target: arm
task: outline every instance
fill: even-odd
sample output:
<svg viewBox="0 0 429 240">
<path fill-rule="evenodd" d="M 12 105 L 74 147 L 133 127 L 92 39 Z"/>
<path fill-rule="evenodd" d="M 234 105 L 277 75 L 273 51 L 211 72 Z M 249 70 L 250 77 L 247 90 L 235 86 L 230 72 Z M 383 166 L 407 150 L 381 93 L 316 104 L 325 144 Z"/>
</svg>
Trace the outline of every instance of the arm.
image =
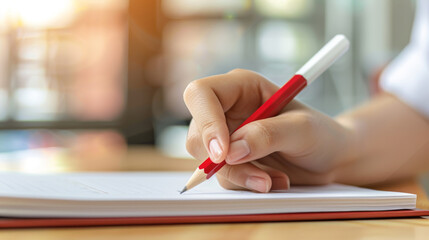
<svg viewBox="0 0 429 240">
<path fill-rule="evenodd" d="M 336 181 L 350 184 L 363 185 L 396 180 L 412 176 L 422 172 L 429 168 L 429 120 L 425 118 L 410 107 L 388 93 L 383 93 L 366 104 L 336 118 L 338 122 L 352 131 L 354 136 L 353 147 L 350 148 L 352 152 L 347 154 L 352 158 L 347 160 L 347 163 L 338 168 L 335 174 Z"/>
</svg>

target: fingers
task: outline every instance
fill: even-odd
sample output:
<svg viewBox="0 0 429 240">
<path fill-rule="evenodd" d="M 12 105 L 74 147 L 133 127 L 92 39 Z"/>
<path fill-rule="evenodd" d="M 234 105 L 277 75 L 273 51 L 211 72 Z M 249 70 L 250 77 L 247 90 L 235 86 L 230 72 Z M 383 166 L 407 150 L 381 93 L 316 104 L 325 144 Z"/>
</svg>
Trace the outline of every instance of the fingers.
<svg viewBox="0 0 429 240">
<path fill-rule="evenodd" d="M 220 183 L 224 188 L 237 190 L 242 189 L 247 189 L 258 192 L 268 192 L 271 190 L 283 190 L 288 189 L 290 185 L 288 176 L 284 173 L 280 171 L 271 168 L 267 166 L 262 166 L 257 167 L 251 163 L 244 163 L 244 164 L 233 166 L 229 165 L 225 165 L 217 174 L 218 179 Z"/>
<path fill-rule="evenodd" d="M 246 163 L 239 166 L 232 166 L 226 165 L 217 173 L 218 179 L 220 183 L 224 188 L 237 190 L 238 189 L 247 189 L 255 191 L 264 193 L 268 192 L 271 188 L 272 183 L 270 177 L 267 173 L 250 163 Z"/>
<path fill-rule="evenodd" d="M 229 136 L 229 131 L 227 126 L 223 109 L 215 92 L 210 89 L 197 83 L 192 83 L 185 89 L 185 102 L 192 115 L 196 125 L 197 131 L 202 134 L 202 142 L 212 161 L 219 162 L 224 159 L 228 150 Z"/>
<path fill-rule="evenodd" d="M 305 154 L 306 151 L 311 151 L 317 140 L 316 136 L 318 121 L 311 114 L 291 112 L 274 117 L 257 121 L 250 123 L 233 133 L 231 137 L 231 142 L 228 154 L 225 161 L 229 164 L 235 165 L 259 159 L 272 153 L 278 151 L 295 156 L 301 154 Z"/>
<path fill-rule="evenodd" d="M 254 162 L 253 164 L 257 165 L 256 166 L 264 171 L 269 174 L 272 183 L 271 190 L 286 190 L 290 188 L 290 179 L 288 175 L 286 173 L 271 167 L 267 165 L 260 164 L 259 162 Z"/>
<path fill-rule="evenodd" d="M 320 172 L 316 172 L 306 169 L 308 168 L 297 166 L 299 165 L 294 164 L 289 161 L 285 161 L 280 155 L 276 154 L 272 154 L 257 161 L 262 165 L 269 165 L 274 168 L 275 168 L 282 173 L 286 174 L 289 179 L 289 182 L 292 182 L 297 185 L 325 185 L 334 182 L 336 174 L 336 168 L 330 171 Z M 274 182 L 272 187 L 274 189 Z"/>
<path fill-rule="evenodd" d="M 226 74 L 214 76 L 194 81 L 186 89 L 184 95 L 184 99 L 187 106 L 193 117 L 193 128 L 188 135 L 187 148 L 190 153 L 194 152 L 198 155 L 202 155 L 200 150 L 195 149 L 203 147 L 210 157 L 212 161 L 218 163 L 224 160 L 229 149 L 230 138 L 228 134 L 234 129 L 252 113 L 267 98 L 276 91 L 276 87 L 259 75 L 251 71 L 237 70 Z M 199 136 L 202 140 L 193 140 Z M 227 111 L 227 117 L 224 115 Z"/>
<path fill-rule="evenodd" d="M 280 171 L 264 165 L 255 163 L 244 163 L 244 164 L 236 166 L 225 165 L 217 174 L 220 184 L 227 189 L 247 189 L 259 192 L 266 192 L 270 190 L 280 190 L 289 189 L 290 183 L 288 176 L 284 173 Z M 188 149 L 188 150 L 195 158 L 203 160 L 207 157 L 207 153 L 204 148 L 200 137 L 190 136 L 194 134 L 199 135 L 194 121 L 191 121 L 190 128 L 188 135 L 188 143 L 195 147 Z"/>
</svg>

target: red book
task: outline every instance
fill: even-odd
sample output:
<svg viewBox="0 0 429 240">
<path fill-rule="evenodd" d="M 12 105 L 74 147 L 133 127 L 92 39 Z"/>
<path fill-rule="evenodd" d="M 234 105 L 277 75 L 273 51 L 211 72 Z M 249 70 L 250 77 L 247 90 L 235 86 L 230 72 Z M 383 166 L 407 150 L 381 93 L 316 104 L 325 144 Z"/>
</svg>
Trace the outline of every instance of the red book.
<svg viewBox="0 0 429 240">
<path fill-rule="evenodd" d="M 410 217 L 429 216 L 429 210 L 422 210 L 417 209 L 413 210 L 372 211 L 342 212 L 326 212 L 304 213 L 261 214 L 239 215 L 216 215 L 194 216 L 155 217 L 133 217 L 111 218 L 0 218 L 0 228 L 25 228 L 48 227 L 67 227 L 100 226 L 146 225 L 177 224 L 223 223 L 229 223 L 270 222 L 306 221 L 323 220 L 339 220 L 362 219 L 404 218 Z"/>
</svg>

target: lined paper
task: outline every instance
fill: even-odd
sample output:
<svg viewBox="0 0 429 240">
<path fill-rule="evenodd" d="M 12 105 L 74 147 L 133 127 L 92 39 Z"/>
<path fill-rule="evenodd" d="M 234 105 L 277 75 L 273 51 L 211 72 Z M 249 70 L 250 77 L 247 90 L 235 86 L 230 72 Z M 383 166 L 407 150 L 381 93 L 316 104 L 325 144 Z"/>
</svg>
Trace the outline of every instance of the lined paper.
<svg viewBox="0 0 429 240">
<path fill-rule="evenodd" d="M 108 216 L 170 216 L 216 214 L 237 214 L 322 211 L 353 211 L 407 209 L 415 207 L 415 195 L 406 193 L 379 191 L 338 184 L 334 184 L 323 186 L 305 186 L 293 187 L 289 190 L 266 193 L 258 193 L 247 191 L 235 191 L 222 189 L 214 178 L 181 195 L 179 191 L 185 184 L 191 173 L 183 172 L 133 172 L 129 173 L 73 173 L 44 175 L 9 173 L 0 173 L 0 216 L 77 216 L 81 217 Z"/>
</svg>

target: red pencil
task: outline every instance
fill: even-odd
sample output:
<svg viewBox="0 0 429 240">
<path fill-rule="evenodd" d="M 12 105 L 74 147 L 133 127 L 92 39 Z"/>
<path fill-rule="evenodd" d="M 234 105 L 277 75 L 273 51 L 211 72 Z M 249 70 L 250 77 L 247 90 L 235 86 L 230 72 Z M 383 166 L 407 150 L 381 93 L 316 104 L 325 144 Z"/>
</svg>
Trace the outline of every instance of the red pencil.
<svg viewBox="0 0 429 240">
<path fill-rule="evenodd" d="M 299 69 L 293 77 L 262 105 L 248 118 L 234 131 L 249 123 L 258 120 L 271 117 L 276 115 L 306 86 L 312 82 L 330 66 L 342 55 L 346 52 L 349 46 L 349 42 L 345 36 L 341 35 L 337 35 L 332 39 L 309 60 L 304 66 Z M 182 193 L 198 185 L 215 174 L 220 169 L 226 164 L 225 160 L 220 163 L 213 163 L 210 158 L 207 158 L 195 171 L 181 192 Z"/>
</svg>

